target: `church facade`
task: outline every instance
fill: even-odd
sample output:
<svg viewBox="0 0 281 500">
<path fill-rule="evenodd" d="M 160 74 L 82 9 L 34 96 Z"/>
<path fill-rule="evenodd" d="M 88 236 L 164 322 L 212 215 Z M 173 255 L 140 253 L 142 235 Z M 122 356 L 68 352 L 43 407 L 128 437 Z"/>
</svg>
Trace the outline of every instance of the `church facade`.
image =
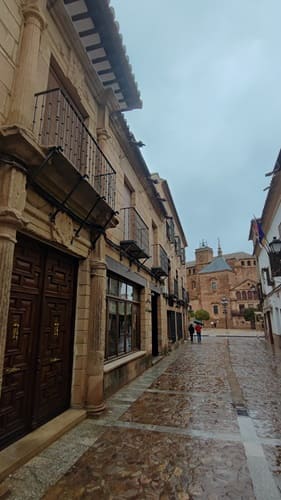
<svg viewBox="0 0 281 500">
<path fill-rule="evenodd" d="M 258 309 L 259 303 L 257 288 L 258 281 L 255 257 L 245 252 L 239 252 L 223 255 L 222 251 L 219 244 L 218 251 L 218 255 L 214 256 L 213 249 L 203 242 L 201 246 L 195 251 L 195 261 L 191 261 L 186 263 L 187 281 L 187 286 L 191 309 L 195 311 L 203 309 L 209 312 L 210 319 L 204 323 L 206 327 L 211 326 L 221 328 L 225 328 L 248 329 L 253 327 L 260 328 L 258 321 L 254 325 L 244 319 L 244 309 L 251 308 Z"/>
</svg>

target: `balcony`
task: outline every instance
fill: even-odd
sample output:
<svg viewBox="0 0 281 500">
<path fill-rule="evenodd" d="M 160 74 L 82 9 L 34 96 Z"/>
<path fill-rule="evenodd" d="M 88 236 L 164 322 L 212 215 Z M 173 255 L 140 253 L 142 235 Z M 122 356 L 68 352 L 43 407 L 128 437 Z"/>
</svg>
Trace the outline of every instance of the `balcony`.
<svg viewBox="0 0 281 500">
<path fill-rule="evenodd" d="M 121 209 L 123 213 L 124 219 L 124 228 L 123 239 L 120 243 L 121 248 L 126 251 L 126 253 L 136 259 L 147 258 L 149 257 L 149 230 L 147 226 L 137 211 L 134 207 L 129 207 Z"/>
<path fill-rule="evenodd" d="M 184 266 L 185 262 L 185 258 L 186 260 L 185 253 L 185 249 L 183 246 L 180 251 L 180 256 L 181 264 L 183 264 Z"/>
<path fill-rule="evenodd" d="M 168 276 L 169 270 L 169 262 L 168 255 L 160 244 L 156 244 L 154 245 L 153 246 L 153 259 L 152 272 L 159 278 L 164 276 Z"/>
<path fill-rule="evenodd" d="M 116 180 L 116 173 L 112 166 L 99 147 L 96 141 L 85 125 L 82 117 L 65 94 L 63 90 L 57 88 L 35 94 L 35 104 L 33 124 L 33 131 L 36 138 L 41 147 L 48 150 L 55 147 L 60 148 L 61 155 L 68 164 L 67 166 L 65 161 L 58 161 L 56 166 L 53 170 L 49 169 L 49 174 L 57 179 L 60 176 L 64 183 L 66 176 L 71 176 L 70 164 L 76 171 L 76 180 L 78 172 L 83 180 L 90 184 L 100 198 L 98 199 L 103 199 L 111 209 L 114 209 L 115 202 Z M 75 174 L 71 175 L 75 181 Z M 63 171 L 57 172 L 60 167 Z"/>
<path fill-rule="evenodd" d="M 168 217 L 166 221 L 166 232 L 168 240 L 172 243 L 174 243 L 175 235 L 174 221 L 173 221 L 172 217 Z"/>
<path fill-rule="evenodd" d="M 177 256 L 181 256 L 181 242 L 179 236 L 175 236 L 174 239 L 175 248 L 176 254 Z"/>
</svg>

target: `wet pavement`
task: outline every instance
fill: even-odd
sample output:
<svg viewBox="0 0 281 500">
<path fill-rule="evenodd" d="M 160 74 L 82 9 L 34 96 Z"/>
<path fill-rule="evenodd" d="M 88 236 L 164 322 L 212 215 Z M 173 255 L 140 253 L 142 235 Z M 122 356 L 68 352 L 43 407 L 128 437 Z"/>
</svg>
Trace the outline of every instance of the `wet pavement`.
<svg viewBox="0 0 281 500">
<path fill-rule="evenodd" d="M 251 337 L 210 336 L 203 337 L 201 344 L 186 342 L 108 400 L 106 412 L 98 418 L 86 420 L 9 477 L 4 483 L 10 492 L 8 499 L 22 499 L 68 500 L 77 499 L 111 500 L 120 499 L 203 500 L 240 499 L 275 500 L 281 497 L 281 357 L 272 353 L 267 347 L 263 338 Z"/>
</svg>

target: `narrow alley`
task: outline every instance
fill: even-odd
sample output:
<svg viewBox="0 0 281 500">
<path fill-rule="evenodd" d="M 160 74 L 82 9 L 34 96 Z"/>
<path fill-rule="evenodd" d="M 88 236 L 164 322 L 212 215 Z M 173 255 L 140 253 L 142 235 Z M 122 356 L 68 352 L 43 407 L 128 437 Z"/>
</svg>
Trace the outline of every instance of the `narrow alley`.
<svg viewBox="0 0 281 500">
<path fill-rule="evenodd" d="M 106 412 L 97 419 L 87 419 L 4 481 L 9 491 L 8 499 L 100 499 L 181 499 L 232 500 L 245 499 L 269 500 L 281 498 L 281 409 L 280 358 L 275 356 L 266 345 L 263 338 L 254 337 L 203 336 L 202 344 L 186 342 L 108 400 Z"/>
</svg>

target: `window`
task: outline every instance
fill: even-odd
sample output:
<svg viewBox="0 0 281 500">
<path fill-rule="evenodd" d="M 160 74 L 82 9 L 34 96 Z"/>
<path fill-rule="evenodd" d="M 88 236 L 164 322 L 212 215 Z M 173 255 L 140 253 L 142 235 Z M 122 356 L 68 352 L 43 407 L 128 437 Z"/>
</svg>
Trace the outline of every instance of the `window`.
<svg viewBox="0 0 281 500">
<path fill-rule="evenodd" d="M 241 265 L 244 266 L 245 264 L 245 262 L 243 261 L 241 261 Z"/>
<path fill-rule="evenodd" d="M 218 309 L 218 305 L 214 305 L 213 307 L 213 311 L 214 315 L 218 315 L 219 311 Z"/>
<path fill-rule="evenodd" d="M 175 247 L 176 255 L 179 256 L 181 252 L 181 242 L 179 236 L 174 236 L 174 243 Z"/>
<path fill-rule="evenodd" d="M 108 360 L 133 351 L 140 349 L 140 334 L 139 323 L 140 319 L 139 288 L 124 281 L 116 277 L 109 276 L 107 280 L 107 324 L 106 335 L 105 358 Z"/>
<path fill-rule="evenodd" d="M 174 295 L 177 297 L 179 297 L 179 286 L 177 277 L 177 275 L 175 280 L 174 278 Z"/>
<path fill-rule="evenodd" d="M 248 297 L 248 300 L 253 300 L 253 292 L 252 291 L 248 291 L 247 293 Z"/>
<path fill-rule="evenodd" d="M 244 313 L 242 312 L 246 309 L 245 308 L 244 304 L 240 304 L 239 307 L 239 312 L 242 313 Z"/>
<path fill-rule="evenodd" d="M 237 300 L 241 300 L 241 293 L 242 292 L 238 291 L 237 290 L 236 295 Z"/>
<path fill-rule="evenodd" d="M 251 266 L 251 261 L 248 260 L 247 263 L 248 266 Z"/>
<path fill-rule="evenodd" d="M 166 222 L 166 234 L 168 239 L 172 244 L 174 241 L 175 235 L 174 226 L 174 222 L 172 218 L 168 218 Z"/>
<path fill-rule="evenodd" d="M 217 281 L 216 280 L 212 280 L 211 283 L 211 289 L 213 290 L 217 290 Z"/>
<path fill-rule="evenodd" d="M 247 300 L 247 296 L 246 291 L 242 291 L 242 300 Z"/>
<path fill-rule="evenodd" d="M 195 289 L 196 287 L 196 282 L 194 281 L 192 281 L 192 289 Z"/>
</svg>

